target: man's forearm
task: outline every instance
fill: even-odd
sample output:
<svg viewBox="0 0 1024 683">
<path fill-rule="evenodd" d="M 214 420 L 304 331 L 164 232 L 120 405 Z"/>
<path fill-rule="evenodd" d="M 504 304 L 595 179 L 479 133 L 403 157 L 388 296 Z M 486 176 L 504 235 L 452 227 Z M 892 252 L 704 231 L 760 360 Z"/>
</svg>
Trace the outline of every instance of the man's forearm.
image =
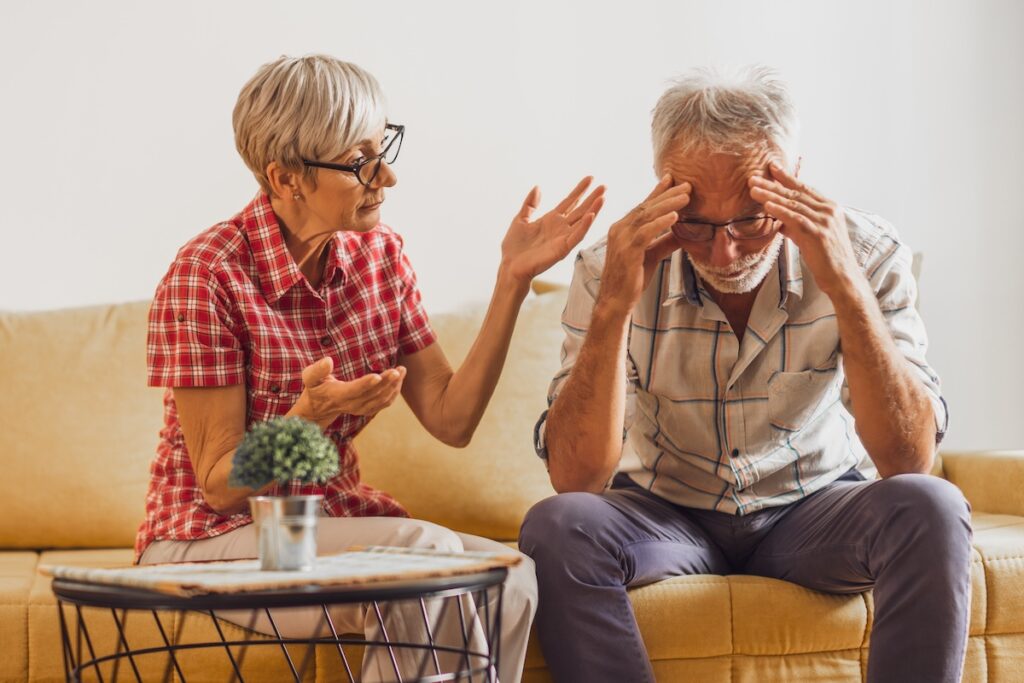
<svg viewBox="0 0 1024 683">
<path fill-rule="evenodd" d="M 889 333 L 880 308 L 867 280 L 861 276 L 853 281 L 832 299 L 836 312 L 844 363 L 858 435 L 882 476 L 914 472 L 927 472 L 932 466 L 935 442 L 935 426 L 933 409 L 925 389 L 912 372 Z"/>
<path fill-rule="evenodd" d="M 579 491 L 602 491 L 621 457 L 626 388 L 626 352 L 630 313 L 599 303 L 595 307 L 590 326 L 570 375 L 548 413 L 545 429 L 549 471 L 553 486 L 558 492 Z"/>
</svg>

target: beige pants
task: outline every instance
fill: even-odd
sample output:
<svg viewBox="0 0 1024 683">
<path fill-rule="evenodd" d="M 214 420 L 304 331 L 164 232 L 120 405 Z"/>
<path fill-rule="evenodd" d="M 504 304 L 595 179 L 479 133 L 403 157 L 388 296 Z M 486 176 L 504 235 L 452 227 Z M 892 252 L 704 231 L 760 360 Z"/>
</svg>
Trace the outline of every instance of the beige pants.
<svg viewBox="0 0 1024 683">
<path fill-rule="evenodd" d="M 338 553 L 354 545 L 378 545 L 449 550 L 512 552 L 507 546 L 489 539 L 458 533 L 427 521 L 384 517 L 321 517 L 318 522 L 318 554 Z M 503 595 L 499 678 L 504 683 L 518 682 L 521 678 L 530 627 L 536 610 L 537 590 L 533 561 L 523 555 L 520 565 L 510 568 Z M 258 537 L 252 524 L 216 537 L 193 541 L 158 541 L 149 546 L 141 558 L 142 564 L 252 558 L 258 555 Z M 418 603 L 402 603 L 388 610 L 383 618 L 391 640 L 421 641 L 423 637 L 423 617 Z M 331 618 L 339 633 L 364 632 L 368 639 L 380 639 L 380 627 L 376 615 L 364 605 L 341 605 L 330 608 Z M 314 608 L 298 608 L 274 611 L 274 621 L 285 637 L 307 637 L 325 626 L 322 611 Z M 388 650 L 377 647 L 364 657 L 362 676 L 364 682 L 394 680 L 395 674 Z M 263 613 L 246 612 L 220 614 L 223 618 L 265 633 L 273 633 Z M 460 628 L 457 612 L 450 605 L 444 613 L 445 622 L 435 637 L 455 643 L 454 633 Z M 423 654 L 395 652 L 404 659 L 399 663 L 404 677 L 419 669 Z M 429 606 L 430 615 L 437 614 L 440 605 Z M 466 615 L 476 614 L 470 603 L 464 611 Z M 474 640 L 483 636 L 477 624 Z"/>
</svg>

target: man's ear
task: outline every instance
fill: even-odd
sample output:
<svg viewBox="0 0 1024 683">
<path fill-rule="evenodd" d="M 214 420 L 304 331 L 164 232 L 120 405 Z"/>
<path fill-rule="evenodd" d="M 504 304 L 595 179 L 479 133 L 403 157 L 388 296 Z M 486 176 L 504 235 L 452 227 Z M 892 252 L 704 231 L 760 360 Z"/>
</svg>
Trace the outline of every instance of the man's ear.
<svg viewBox="0 0 1024 683">
<path fill-rule="evenodd" d="M 291 198 L 301 194 L 301 187 L 299 182 L 300 174 L 285 169 L 278 162 L 272 161 L 267 167 L 265 172 L 270 190 L 271 195 L 278 198 Z"/>
</svg>

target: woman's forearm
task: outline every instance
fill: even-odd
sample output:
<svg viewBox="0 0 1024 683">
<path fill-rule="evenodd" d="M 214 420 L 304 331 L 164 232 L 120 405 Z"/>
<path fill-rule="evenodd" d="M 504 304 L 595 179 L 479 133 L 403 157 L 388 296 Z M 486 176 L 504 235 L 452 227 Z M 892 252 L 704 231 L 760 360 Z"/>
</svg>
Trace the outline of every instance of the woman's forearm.
<svg viewBox="0 0 1024 683">
<path fill-rule="evenodd" d="M 221 515 L 232 515 L 246 510 L 248 497 L 267 494 L 274 486 L 273 481 L 259 490 L 246 487 L 233 487 L 227 482 L 231 471 L 234 450 L 221 456 L 210 470 L 201 487 L 207 504 Z"/>
<path fill-rule="evenodd" d="M 519 312 L 529 289 L 529 283 L 517 280 L 509 275 L 503 267 L 499 269 L 494 291 L 481 327 L 473 344 L 459 368 L 448 377 L 438 404 L 437 431 L 448 444 L 461 447 L 468 444 L 484 413 L 502 372 Z"/>
</svg>

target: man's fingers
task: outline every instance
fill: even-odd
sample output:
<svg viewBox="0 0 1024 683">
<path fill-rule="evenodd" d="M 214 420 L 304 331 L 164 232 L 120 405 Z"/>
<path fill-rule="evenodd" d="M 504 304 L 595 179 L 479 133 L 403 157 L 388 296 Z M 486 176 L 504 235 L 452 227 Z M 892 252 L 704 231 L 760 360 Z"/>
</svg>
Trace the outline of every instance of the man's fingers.
<svg viewBox="0 0 1024 683">
<path fill-rule="evenodd" d="M 770 215 L 782 221 L 784 225 L 782 232 L 792 237 L 794 232 L 801 233 L 814 229 L 815 225 L 808 217 L 776 202 L 770 201 L 764 204 L 766 212 Z"/>
<path fill-rule="evenodd" d="M 803 215 L 811 221 L 815 223 L 820 223 L 823 219 L 822 215 L 813 207 L 801 198 L 794 198 L 785 196 L 760 186 L 755 186 L 750 190 L 751 197 L 757 201 L 765 205 L 769 202 L 786 207 L 793 212 Z"/>
<path fill-rule="evenodd" d="M 647 249 L 654 241 L 671 228 L 671 227 L 678 219 L 678 214 L 675 212 L 669 212 L 658 217 L 638 227 L 635 234 L 635 239 Z"/>
<path fill-rule="evenodd" d="M 540 198 L 540 187 L 534 186 L 530 191 L 525 199 L 517 218 L 529 221 L 533 211 L 539 206 Z"/>
<path fill-rule="evenodd" d="M 805 193 L 814 198 L 822 202 L 828 201 L 815 190 L 808 185 L 798 180 L 795 176 L 791 174 L 776 161 L 772 161 L 769 165 L 769 169 L 773 178 L 777 180 L 786 187 L 792 189 Z"/>
<path fill-rule="evenodd" d="M 555 211 L 560 214 L 564 214 L 570 211 L 574 206 L 593 180 L 593 176 L 587 176 L 582 179 L 572 191 L 555 207 Z"/>
<path fill-rule="evenodd" d="M 665 191 L 667 189 L 671 187 L 672 179 L 671 174 L 664 174 L 659 180 L 649 195 L 645 198 L 644 202 L 648 201 Z"/>
<path fill-rule="evenodd" d="M 673 233 L 669 231 L 654 240 L 647 248 L 645 256 L 645 264 L 651 264 L 659 262 L 677 250 L 681 248 L 681 245 Z"/>
<path fill-rule="evenodd" d="M 776 181 L 759 176 L 751 176 L 747 183 L 753 195 L 755 189 L 761 189 L 773 192 L 780 197 L 801 202 L 815 210 L 823 213 L 829 211 L 832 205 L 826 200 L 820 200 L 804 191 L 788 187 Z"/>
<path fill-rule="evenodd" d="M 659 197 L 651 202 L 646 202 L 642 207 L 642 214 L 645 220 L 650 220 L 670 211 L 676 211 L 683 208 L 690 203 L 690 187 L 688 183 L 681 184 L 683 185 L 676 186 L 665 192 Z"/>
</svg>

